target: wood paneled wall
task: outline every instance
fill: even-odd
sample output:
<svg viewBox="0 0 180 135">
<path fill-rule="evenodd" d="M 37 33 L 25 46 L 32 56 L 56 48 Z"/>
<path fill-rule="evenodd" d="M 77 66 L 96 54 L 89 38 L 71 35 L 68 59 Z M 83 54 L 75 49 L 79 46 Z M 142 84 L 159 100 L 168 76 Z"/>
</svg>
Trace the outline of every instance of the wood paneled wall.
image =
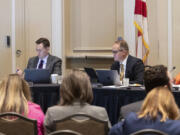
<svg viewBox="0 0 180 135">
<path fill-rule="evenodd" d="M 88 66 L 96 68 L 109 68 L 113 60 L 111 49 L 113 43 L 119 35 L 123 33 L 123 26 L 119 26 L 123 24 L 123 13 L 119 14 L 120 8 L 122 11 L 123 5 L 116 6 L 120 4 L 120 0 L 91 0 L 66 0 L 65 3 L 65 22 L 66 28 L 65 32 L 66 38 L 65 42 L 66 52 L 66 69 L 75 68 L 83 68 L 84 66 Z"/>
</svg>

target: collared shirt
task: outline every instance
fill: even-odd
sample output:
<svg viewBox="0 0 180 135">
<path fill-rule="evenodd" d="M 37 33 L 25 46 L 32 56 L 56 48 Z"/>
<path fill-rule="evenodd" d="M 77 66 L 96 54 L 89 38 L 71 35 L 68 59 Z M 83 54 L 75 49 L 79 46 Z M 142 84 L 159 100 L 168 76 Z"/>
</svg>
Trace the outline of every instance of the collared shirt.
<svg viewBox="0 0 180 135">
<path fill-rule="evenodd" d="M 42 69 L 46 69 L 47 60 L 49 55 L 48 55 L 42 59 L 39 59 L 36 69 L 38 69 L 39 65 L 41 60 L 43 60 L 43 65 Z"/>
<path fill-rule="evenodd" d="M 124 77 L 125 79 L 126 68 L 127 60 L 129 55 L 127 55 L 127 57 L 121 62 L 119 62 L 119 64 L 123 64 L 124 68 Z M 119 69 L 119 73 L 121 73 L 121 69 Z"/>
</svg>

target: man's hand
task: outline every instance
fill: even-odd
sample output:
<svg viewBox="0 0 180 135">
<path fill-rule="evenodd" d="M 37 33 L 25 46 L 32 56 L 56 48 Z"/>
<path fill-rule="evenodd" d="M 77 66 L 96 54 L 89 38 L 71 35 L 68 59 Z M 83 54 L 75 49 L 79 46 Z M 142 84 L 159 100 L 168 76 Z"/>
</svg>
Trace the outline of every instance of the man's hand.
<svg viewBox="0 0 180 135">
<path fill-rule="evenodd" d="M 24 73 L 21 69 L 17 69 L 16 72 L 20 77 L 24 78 Z"/>
</svg>

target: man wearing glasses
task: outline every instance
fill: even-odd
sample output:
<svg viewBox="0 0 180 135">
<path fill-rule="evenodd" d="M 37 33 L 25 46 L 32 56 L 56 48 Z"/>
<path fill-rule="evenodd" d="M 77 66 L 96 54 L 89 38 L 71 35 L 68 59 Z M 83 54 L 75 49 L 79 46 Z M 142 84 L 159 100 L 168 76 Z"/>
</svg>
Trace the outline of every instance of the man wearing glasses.
<svg viewBox="0 0 180 135">
<path fill-rule="evenodd" d="M 57 57 L 52 55 L 49 53 L 50 47 L 50 43 L 48 39 L 46 38 L 39 38 L 36 42 L 36 48 L 37 56 L 35 56 L 29 59 L 28 61 L 27 68 L 30 69 L 48 69 L 51 75 L 52 74 L 57 74 L 61 75 L 61 63 L 62 63 L 61 59 Z M 23 75 L 23 71 L 21 69 L 17 69 L 17 71 L 16 71 L 19 75 Z"/>
<path fill-rule="evenodd" d="M 115 41 L 114 45 L 113 43 L 112 51 L 114 58 L 114 62 L 111 67 L 111 70 L 117 70 L 120 75 L 120 80 L 122 81 L 123 78 L 129 78 L 130 83 L 132 84 L 136 83 L 137 84 L 143 84 L 144 69 L 144 65 L 141 59 L 134 57 L 130 55 L 129 54 L 129 48 L 127 42 L 124 40 L 117 40 L 119 41 Z"/>
</svg>

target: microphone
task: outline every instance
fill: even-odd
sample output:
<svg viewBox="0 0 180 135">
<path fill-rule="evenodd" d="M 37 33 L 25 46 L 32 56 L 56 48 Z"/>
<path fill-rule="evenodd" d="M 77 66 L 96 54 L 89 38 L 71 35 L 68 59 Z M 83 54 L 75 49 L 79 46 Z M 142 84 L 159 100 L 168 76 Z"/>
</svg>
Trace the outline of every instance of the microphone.
<svg viewBox="0 0 180 135">
<path fill-rule="evenodd" d="M 176 69 L 176 68 L 174 65 L 171 70 L 168 71 L 171 73 Z"/>
</svg>

